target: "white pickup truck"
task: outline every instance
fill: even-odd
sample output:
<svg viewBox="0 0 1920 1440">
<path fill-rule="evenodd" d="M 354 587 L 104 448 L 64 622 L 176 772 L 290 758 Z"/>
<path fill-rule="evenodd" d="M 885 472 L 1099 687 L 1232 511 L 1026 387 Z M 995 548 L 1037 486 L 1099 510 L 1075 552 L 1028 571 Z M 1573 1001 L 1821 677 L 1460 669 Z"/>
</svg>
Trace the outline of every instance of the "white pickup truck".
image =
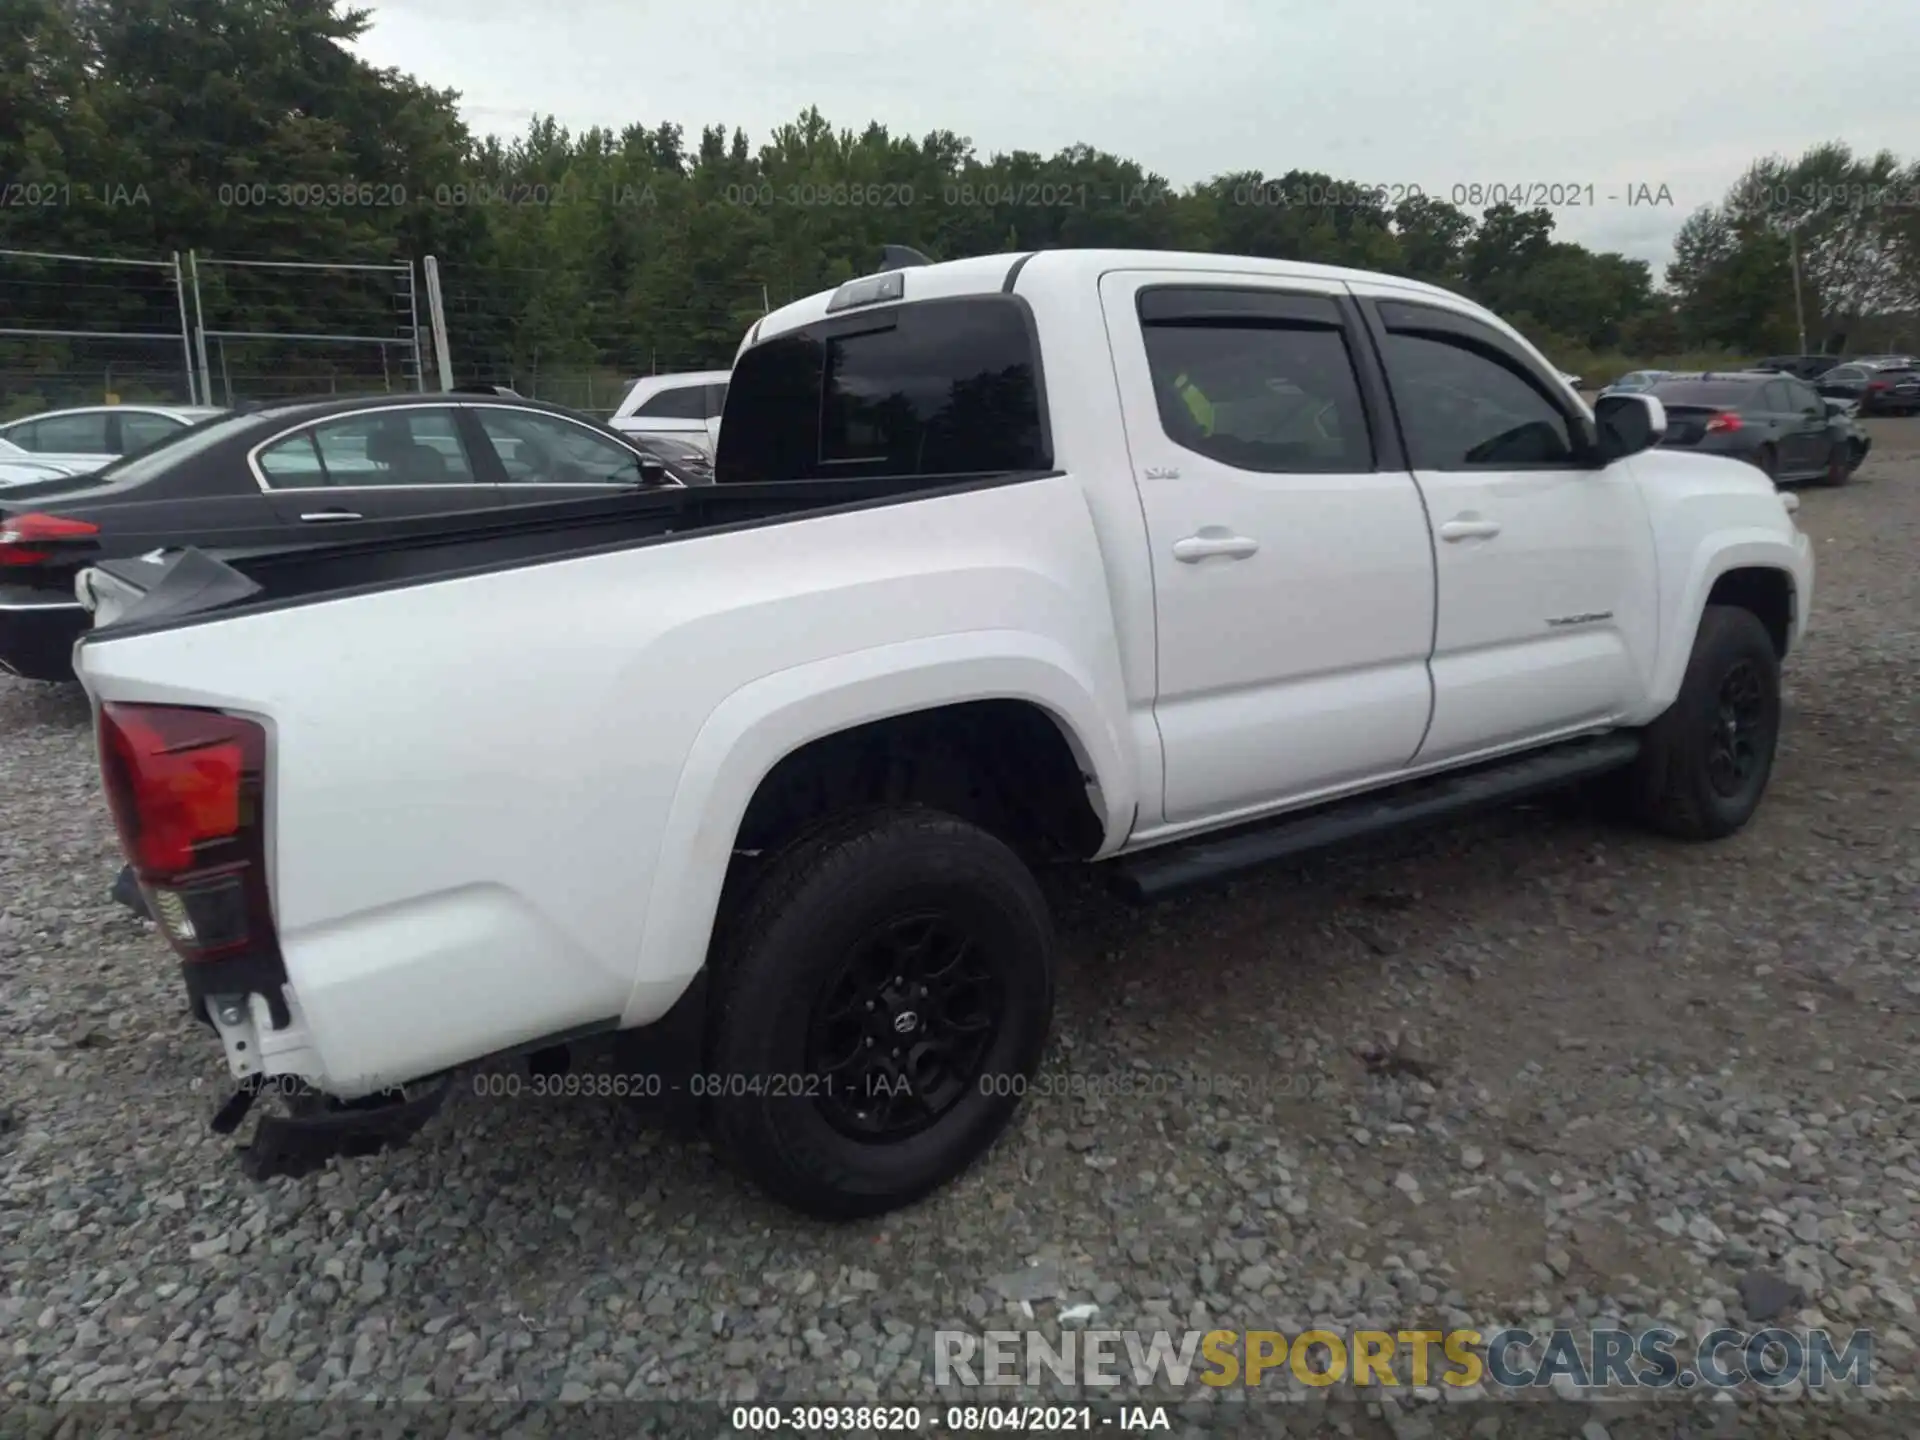
<svg viewBox="0 0 1920 1440">
<path fill-rule="evenodd" d="M 264 1084 L 298 1091 L 286 1114 L 263 1116 L 252 1154 L 404 1138 L 461 1066 L 530 1052 L 550 1067 L 596 1031 L 678 1038 L 672 1064 L 624 1078 L 633 1093 L 689 1096 L 721 1152 L 785 1203 L 822 1216 L 872 1215 L 955 1176 L 1003 1130 L 1047 1041 L 1055 977 L 1049 921 L 1033 865 L 1097 860 L 1147 895 L 1317 846 L 1546 789 L 1583 784 L 1665 834 L 1707 841 L 1743 826 L 1766 788 L 1780 726 L 1779 667 L 1805 629 L 1814 565 L 1790 496 L 1738 461 L 1659 450 L 1660 404 L 1638 395 L 1587 406 L 1510 326 L 1446 291 L 1382 275 L 1218 255 L 1049 250 L 882 271 L 765 316 L 738 350 L 714 485 L 641 496 L 624 515 L 220 563 L 196 553 L 87 571 L 82 596 L 120 595 L 75 652 L 97 716 L 107 791 L 130 863 L 242 1088 L 215 1124 L 229 1131 Z"/>
</svg>

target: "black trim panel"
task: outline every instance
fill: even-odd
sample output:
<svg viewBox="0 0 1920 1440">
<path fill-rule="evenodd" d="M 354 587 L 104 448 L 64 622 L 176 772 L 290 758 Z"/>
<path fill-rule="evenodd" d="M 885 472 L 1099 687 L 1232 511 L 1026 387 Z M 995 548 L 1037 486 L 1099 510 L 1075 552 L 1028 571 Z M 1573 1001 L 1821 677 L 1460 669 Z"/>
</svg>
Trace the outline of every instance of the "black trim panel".
<svg viewBox="0 0 1920 1440">
<path fill-rule="evenodd" d="M 1338 301 L 1351 360 L 1357 375 L 1363 406 L 1366 412 L 1378 471 L 1409 471 L 1407 452 L 1397 413 L 1394 408 L 1378 346 L 1369 327 L 1364 308 L 1349 295 Z"/>
<path fill-rule="evenodd" d="M 1010 267 L 1001 287 L 1001 294 L 1010 295 L 1014 293 L 1016 283 L 1022 270 L 1034 257 L 1039 252 L 1028 252 L 1015 259 Z"/>
<path fill-rule="evenodd" d="M 1585 777 L 1607 773 L 1632 763 L 1643 745 L 1638 733 L 1618 730 L 1439 773 L 1224 832 L 1215 832 L 1116 859 L 1112 865 L 1138 898 L 1147 899 L 1264 864 L 1308 854 L 1371 837 L 1433 823 L 1565 786 Z"/>
<path fill-rule="evenodd" d="M 1137 311 L 1141 325 L 1169 324 L 1274 323 L 1336 329 L 1342 325 L 1342 315 L 1334 297 L 1311 293 L 1291 293 L 1271 288 L 1178 284 L 1161 284 L 1142 287 L 1137 293 Z"/>
</svg>

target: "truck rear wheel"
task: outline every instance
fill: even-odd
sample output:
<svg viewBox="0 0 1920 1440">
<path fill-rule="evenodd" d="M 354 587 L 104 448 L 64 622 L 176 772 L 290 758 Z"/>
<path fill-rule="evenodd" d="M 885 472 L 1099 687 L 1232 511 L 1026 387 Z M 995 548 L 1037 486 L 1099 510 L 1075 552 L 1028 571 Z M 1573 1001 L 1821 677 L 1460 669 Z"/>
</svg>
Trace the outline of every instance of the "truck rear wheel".
<svg viewBox="0 0 1920 1440">
<path fill-rule="evenodd" d="M 994 835 L 942 812 L 912 808 L 869 810 L 810 833 L 770 864 L 727 927 L 719 958 L 710 1066 L 700 1082 L 716 1147 L 731 1164 L 784 1203 L 819 1218 L 848 1219 L 883 1213 L 919 1198 L 966 1169 L 1005 1129 L 1046 1044 L 1053 1002 L 1053 945 L 1046 904 L 1025 863 Z"/>
<path fill-rule="evenodd" d="M 1646 729 L 1643 754 L 1628 773 L 1625 797 L 1633 817 L 1659 832 L 1689 840 L 1719 839 L 1741 829 L 1757 808 L 1770 777 L 1781 719 L 1779 659 L 1763 622 L 1747 608 L 1711 604 L 1705 608 L 1680 693 L 1668 711 Z"/>
</svg>

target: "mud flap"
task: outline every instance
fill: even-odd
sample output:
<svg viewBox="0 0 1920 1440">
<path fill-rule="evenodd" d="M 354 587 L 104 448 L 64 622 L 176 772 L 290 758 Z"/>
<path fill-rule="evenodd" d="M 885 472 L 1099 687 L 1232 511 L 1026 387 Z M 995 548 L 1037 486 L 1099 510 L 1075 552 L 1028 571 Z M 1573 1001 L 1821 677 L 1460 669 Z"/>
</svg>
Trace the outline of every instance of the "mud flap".
<svg viewBox="0 0 1920 1440">
<path fill-rule="evenodd" d="M 405 1144 L 434 1116 L 450 1090 L 453 1076 L 449 1073 L 419 1083 L 394 1096 L 375 1096 L 362 1101 L 338 1102 L 310 1092 L 293 1097 L 287 1112 L 263 1114 L 250 1143 L 239 1148 L 243 1170 L 251 1179 L 298 1178 L 323 1168 L 330 1158 L 369 1155 Z M 270 1077 L 261 1086 L 243 1085 L 214 1118 L 213 1127 L 220 1133 L 232 1133 L 259 1092 L 276 1088 L 276 1079 Z"/>
<path fill-rule="evenodd" d="M 110 898 L 132 911 L 143 920 L 152 918 L 145 899 L 131 866 L 127 864 L 119 873 L 112 887 Z"/>
</svg>

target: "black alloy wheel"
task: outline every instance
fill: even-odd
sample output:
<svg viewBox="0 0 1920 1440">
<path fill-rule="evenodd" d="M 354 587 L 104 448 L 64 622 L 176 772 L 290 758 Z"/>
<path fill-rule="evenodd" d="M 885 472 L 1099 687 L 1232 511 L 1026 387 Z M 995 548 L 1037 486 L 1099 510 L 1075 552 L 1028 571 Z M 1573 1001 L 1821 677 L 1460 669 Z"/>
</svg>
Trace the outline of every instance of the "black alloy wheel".
<svg viewBox="0 0 1920 1440">
<path fill-rule="evenodd" d="M 1001 1022 L 1006 990 L 975 934 L 955 915 L 930 911 L 883 921 L 850 951 L 839 973 L 827 982 L 811 1019 L 805 1071 L 826 1081 L 820 1100 L 828 1121 L 848 1136 L 872 1142 L 893 1143 L 925 1130 L 950 1112 L 979 1080 L 982 1063 Z"/>
</svg>

